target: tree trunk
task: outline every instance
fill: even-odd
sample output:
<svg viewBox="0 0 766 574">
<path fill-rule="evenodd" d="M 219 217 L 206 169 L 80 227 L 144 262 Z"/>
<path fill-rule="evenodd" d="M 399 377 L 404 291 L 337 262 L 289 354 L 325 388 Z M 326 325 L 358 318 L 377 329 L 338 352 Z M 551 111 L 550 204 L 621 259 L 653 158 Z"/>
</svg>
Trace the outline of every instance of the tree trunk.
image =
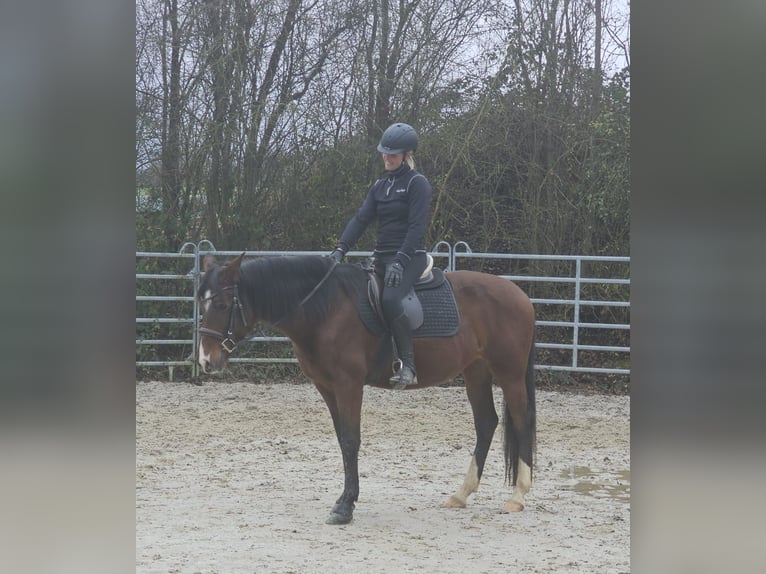
<svg viewBox="0 0 766 574">
<path fill-rule="evenodd" d="M 602 50 L 602 29 L 603 25 L 602 18 L 602 0 L 595 0 L 595 40 L 592 103 L 592 114 L 594 118 L 598 116 L 600 112 L 601 88 L 602 80 L 601 82 L 602 62 L 601 58 Z"/>
<path fill-rule="evenodd" d="M 178 0 L 165 0 L 165 18 L 170 27 L 170 36 L 164 40 L 170 40 L 171 50 L 169 68 L 169 83 L 167 77 L 164 78 L 165 88 L 163 118 L 166 122 L 162 130 L 165 139 L 162 143 L 161 164 L 161 179 L 163 218 L 163 231 L 167 249 L 175 251 L 180 246 L 178 234 L 179 224 L 178 220 L 181 190 L 180 175 L 180 155 L 181 99 L 180 80 L 181 76 L 180 43 L 178 24 Z"/>
</svg>

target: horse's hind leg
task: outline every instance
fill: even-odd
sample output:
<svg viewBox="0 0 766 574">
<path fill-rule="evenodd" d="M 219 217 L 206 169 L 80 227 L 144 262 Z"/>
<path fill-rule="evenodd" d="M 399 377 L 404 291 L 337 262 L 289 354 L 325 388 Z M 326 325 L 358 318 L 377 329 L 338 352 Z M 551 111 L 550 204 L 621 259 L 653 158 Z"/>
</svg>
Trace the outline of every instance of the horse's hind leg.
<svg viewBox="0 0 766 574">
<path fill-rule="evenodd" d="M 504 446 L 506 465 L 506 477 L 513 487 L 512 497 L 505 503 L 503 510 L 507 512 L 516 512 L 524 510 L 524 500 L 531 487 L 533 458 L 535 447 L 536 418 L 535 411 L 535 397 L 532 376 L 532 364 L 528 368 L 526 378 L 523 374 L 504 379 L 496 378 L 503 391 L 505 401 L 504 418 Z"/>
<path fill-rule="evenodd" d="M 446 501 L 445 506 L 452 508 L 464 508 L 468 497 L 478 489 L 487 455 L 498 423 L 498 417 L 495 409 L 492 391 L 492 376 L 483 361 L 472 364 L 464 373 L 467 396 L 472 407 L 476 436 L 476 444 L 469 468 L 463 483 L 459 490 Z"/>
</svg>

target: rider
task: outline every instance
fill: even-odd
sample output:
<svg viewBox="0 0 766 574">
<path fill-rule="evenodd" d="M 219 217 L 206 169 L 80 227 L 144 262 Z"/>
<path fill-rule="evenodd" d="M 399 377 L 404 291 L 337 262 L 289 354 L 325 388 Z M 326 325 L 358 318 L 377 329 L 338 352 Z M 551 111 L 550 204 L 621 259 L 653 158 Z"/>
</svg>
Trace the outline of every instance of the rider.
<svg viewBox="0 0 766 574">
<path fill-rule="evenodd" d="M 389 381 L 396 390 L 417 383 L 414 361 L 412 335 L 402 301 L 427 266 L 427 256 L 424 246 L 426 229 L 429 217 L 432 188 L 426 177 L 414 169 L 413 155 L 418 143 L 417 134 L 411 125 L 396 122 L 385 130 L 377 147 L 383 158 L 385 174 L 370 187 L 362 205 L 348 223 L 331 255 L 340 262 L 361 236 L 369 224 L 377 219 L 377 235 L 374 253 L 374 267 L 376 274 L 383 277 L 382 309 L 393 336 L 399 367 Z"/>
</svg>

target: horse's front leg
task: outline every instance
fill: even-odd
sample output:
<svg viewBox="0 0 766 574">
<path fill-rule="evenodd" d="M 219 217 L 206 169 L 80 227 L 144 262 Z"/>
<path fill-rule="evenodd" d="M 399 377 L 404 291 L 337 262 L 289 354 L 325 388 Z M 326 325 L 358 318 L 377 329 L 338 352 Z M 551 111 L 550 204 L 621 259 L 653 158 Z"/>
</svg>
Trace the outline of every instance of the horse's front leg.
<svg viewBox="0 0 766 574">
<path fill-rule="evenodd" d="M 360 443 L 359 424 L 357 419 L 356 430 L 342 421 L 339 428 L 336 432 L 338 436 L 338 440 L 341 448 L 344 466 L 344 490 L 334 505 L 326 524 L 347 524 L 352 520 L 355 503 L 358 498 L 359 492 L 358 463 L 358 454 Z"/>
<path fill-rule="evenodd" d="M 358 455 L 360 444 L 360 427 L 362 392 L 362 386 L 348 387 L 339 393 L 317 385 L 330 411 L 342 455 L 344 467 L 344 490 L 334 505 L 326 522 L 328 524 L 348 524 L 352 519 L 356 501 L 359 494 L 358 461 Z"/>
</svg>

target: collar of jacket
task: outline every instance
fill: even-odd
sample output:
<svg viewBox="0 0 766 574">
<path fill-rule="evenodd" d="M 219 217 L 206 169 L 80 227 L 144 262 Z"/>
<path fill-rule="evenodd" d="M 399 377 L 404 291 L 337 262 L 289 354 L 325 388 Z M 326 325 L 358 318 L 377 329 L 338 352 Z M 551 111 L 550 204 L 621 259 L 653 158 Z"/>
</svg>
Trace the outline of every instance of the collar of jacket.
<svg viewBox="0 0 766 574">
<path fill-rule="evenodd" d="M 406 173 L 411 170 L 410 166 L 404 161 L 401 166 L 395 170 L 391 171 L 386 171 L 385 173 L 387 178 L 392 177 L 396 178 Z"/>
</svg>

